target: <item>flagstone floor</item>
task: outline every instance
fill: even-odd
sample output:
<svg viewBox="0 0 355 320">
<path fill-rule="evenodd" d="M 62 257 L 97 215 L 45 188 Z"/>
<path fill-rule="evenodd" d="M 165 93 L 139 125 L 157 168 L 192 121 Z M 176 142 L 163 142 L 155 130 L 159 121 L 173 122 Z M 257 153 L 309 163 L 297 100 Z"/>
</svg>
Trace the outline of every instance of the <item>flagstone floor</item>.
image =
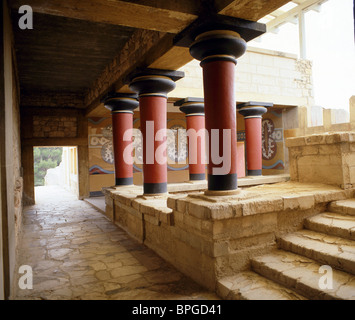
<svg viewBox="0 0 355 320">
<path fill-rule="evenodd" d="M 29 265 L 33 271 L 33 289 L 19 289 L 18 280 L 24 274 L 18 274 L 15 284 L 13 299 L 81 299 L 85 300 L 100 299 L 106 300 L 123 299 L 147 300 L 154 299 L 162 300 L 169 299 L 219 299 L 215 294 L 207 291 L 182 274 L 158 256 L 151 250 L 134 240 L 124 231 L 112 223 L 104 216 L 84 201 L 77 200 L 74 195 L 58 187 L 36 187 L 36 205 L 27 207 L 24 210 L 22 238 L 20 242 L 16 270 L 22 265 Z"/>
</svg>

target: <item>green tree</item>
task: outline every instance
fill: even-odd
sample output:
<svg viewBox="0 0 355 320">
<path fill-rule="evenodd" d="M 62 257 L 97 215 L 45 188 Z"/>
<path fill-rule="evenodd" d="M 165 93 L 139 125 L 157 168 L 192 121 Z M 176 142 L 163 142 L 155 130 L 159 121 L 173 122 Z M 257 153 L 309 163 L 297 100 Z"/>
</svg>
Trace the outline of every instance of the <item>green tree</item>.
<svg viewBox="0 0 355 320">
<path fill-rule="evenodd" d="M 44 178 L 46 174 L 48 169 L 58 167 L 62 160 L 62 154 L 63 150 L 62 147 L 34 147 L 34 178 L 35 186 L 44 186 Z"/>
</svg>

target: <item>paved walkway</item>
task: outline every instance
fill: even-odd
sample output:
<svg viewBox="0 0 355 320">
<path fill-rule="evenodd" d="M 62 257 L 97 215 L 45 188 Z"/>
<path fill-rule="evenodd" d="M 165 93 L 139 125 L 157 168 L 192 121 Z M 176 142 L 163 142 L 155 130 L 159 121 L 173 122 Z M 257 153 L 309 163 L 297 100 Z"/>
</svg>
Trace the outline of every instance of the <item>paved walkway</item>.
<svg viewBox="0 0 355 320">
<path fill-rule="evenodd" d="M 215 295 L 205 290 L 164 261 L 148 248 L 132 239 L 122 230 L 110 222 L 100 213 L 85 202 L 77 200 L 73 195 L 57 187 L 36 187 L 36 205 L 25 208 L 23 224 L 23 237 L 19 247 L 18 265 L 30 265 L 33 270 L 33 289 L 16 289 L 14 299 L 137 299 L 141 300 L 160 299 L 218 299 Z"/>
</svg>

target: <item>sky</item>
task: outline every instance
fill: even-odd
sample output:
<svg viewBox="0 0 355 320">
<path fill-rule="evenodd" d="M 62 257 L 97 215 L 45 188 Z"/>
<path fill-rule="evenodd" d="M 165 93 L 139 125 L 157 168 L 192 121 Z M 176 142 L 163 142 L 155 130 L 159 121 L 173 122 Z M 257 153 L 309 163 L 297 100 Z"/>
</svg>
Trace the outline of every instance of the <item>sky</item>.
<svg viewBox="0 0 355 320">
<path fill-rule="evenodd" d="M 355 94 L 355 54 L 354 33 L 353 10 L 353 0 L 329 0 L 322 4 L 320 13 L 315 11 L 310 11 L 305 14 L 306 28 L 306 58 L 313 62 L 313 82 L 315 105 L 327 108 L 342 109 L 349 110 L 349 98 Z M 277 34 L 269 33 L 262 36 L 259 40 L 250 42 L 250 46 L 262 47 L 268 49 L 299 54 L 298 29 L 298 24 L 287 23 L 281 26 Z"/>
</svg>

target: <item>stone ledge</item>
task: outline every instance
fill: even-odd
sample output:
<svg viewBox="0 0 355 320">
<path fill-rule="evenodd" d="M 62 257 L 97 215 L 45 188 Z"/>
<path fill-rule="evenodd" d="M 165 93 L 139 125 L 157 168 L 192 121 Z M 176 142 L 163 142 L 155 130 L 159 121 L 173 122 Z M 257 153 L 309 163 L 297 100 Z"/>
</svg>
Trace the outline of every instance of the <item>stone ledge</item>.
<svg viewBox="0 0 355 320">
<path fill-rule="evenodd" d="M 332 133 L 314 134 L 309 136 L 295 137 L 286 139 L 286 147 L 290 148 L 293 147 L 315 145 L 334 144 L 344 142 L 355 142 L 355 132 L 338 132 Z"/>
<path fill-rule="evenodd" d="M 244 190 L 240 195 L 223 197 L 209 197 L 201 193 L 190 195 L 170 197 L 168 199 L 167 204 L 172 210 L 187 214 L 203 220 L 219 220 L 235 218 L 244 216 L 289 210 L 306 210 L 314 208 L 316 204 L 351 198 L 354 193 L 353 189 L 343 190 L 339 188 L 322 184 L 305 184 L 294 182 L 286 182 L 284 183 L 253 187 Z M 213 198 L 211 202 L 208 198 Z"/>
</svg>

